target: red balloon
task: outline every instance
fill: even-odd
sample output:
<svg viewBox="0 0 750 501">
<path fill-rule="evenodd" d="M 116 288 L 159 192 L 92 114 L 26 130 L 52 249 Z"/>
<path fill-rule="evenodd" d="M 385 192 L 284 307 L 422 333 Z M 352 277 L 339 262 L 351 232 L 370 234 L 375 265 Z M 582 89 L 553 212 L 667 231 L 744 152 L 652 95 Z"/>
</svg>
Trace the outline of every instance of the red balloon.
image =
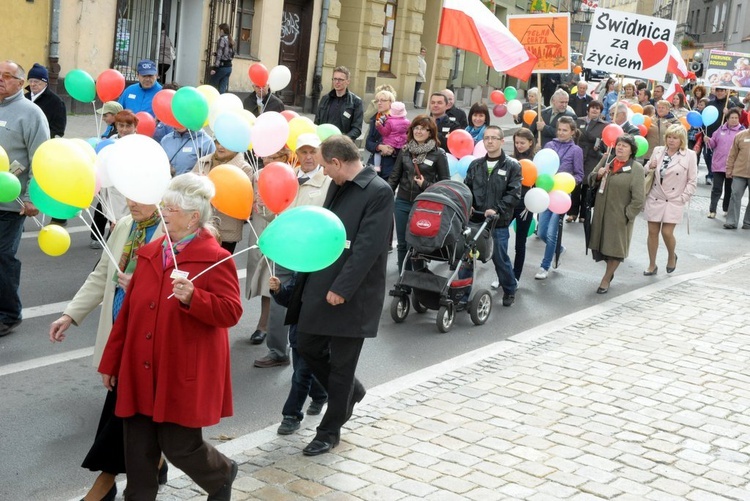
<svg viewBox="0 0 750 501">
<path fill-rule="evenodd" d="M 495 90 L 490 94 L 490 98 L 492 102 L 498 105 L 502 105 L 507 101 L 503 92 L 499 90 Z"/>
<path fill-rule="evenodd" d="M 251 65 L 248 71 L 249 77 L 252 83 L 260 87 L 265 87 L 267 83 L 269 75 L 269 71 L 263 64 L 259 63 L 255 63 Z"/>
<path fill-rule="evenodd" d="M 99 75 L 96 81 L 96 89 L 99 99 L 104 102 L 117 100 L 122 93 L 125 87 L 125 78 L 120 72 L 114 69 L 107 69 Z"/>
<path fill-rule="evenodd" d="M 294 118 L 299 116 L 297 113 L 291 110 L 285 110 L 279 113 L 289 122 Z"/>
<path fill-rule="evenodd" d="M 455 130 L 448 135 L 447 144 L 451 154 L 460 159 L 464 156 L 472 154 L 475 146 L 472 136 L 466 130 Z"/>
<path fill-rule="evenodd" d="M 272 162 L 260 170 L 258 182 L 258 193 L 264 205 L 273 213 L 278 214 L 286 209 L 294 200 L 297 194 L 299 185 L 296 175 L 292 167 L 285 163 L 279 162 Z"/>
<path fill-rule="evenodd" d="M 493 114 L 497 117 L 502 117 L 506 115 L 507 113 L 507 107 L 503 104 L 497 104 L 493 109 Z"/>
<path fill-rule="evenodd" d="M 612 123 L 604 127 L 602 134 L 602 138 L 605 144 L 609 147 L 614 147 L 617 139 L 624 134 L 623 128 L 616 124 Z"/>
<path fill-rule="evenodd" d="M 135 131 L 139 134 L 148 136 L 152 138 L 155 131 L 156 125 L 155 120 L 153 116 L 147 112 L 143 111 L 136 113 L 138 120 L 138 124 Z"/>
<path fill-rule="evenodd" d="M 172 101 L 176 91 L 171 89 L 162 89 L 154 97 L 152 103 L 152 107 L 157 118 L 162 122 L 173 127 L 182 127 L 182 126 L 173 115 L 171 107 Z"/>
<path fill-rule="evenodd" d="M 641 124 L 637 126 L 640 132 L 640 135 L 644 137 L 646 137 L 648 132 L 648 128 L 643 124 Z"/>
</svg>

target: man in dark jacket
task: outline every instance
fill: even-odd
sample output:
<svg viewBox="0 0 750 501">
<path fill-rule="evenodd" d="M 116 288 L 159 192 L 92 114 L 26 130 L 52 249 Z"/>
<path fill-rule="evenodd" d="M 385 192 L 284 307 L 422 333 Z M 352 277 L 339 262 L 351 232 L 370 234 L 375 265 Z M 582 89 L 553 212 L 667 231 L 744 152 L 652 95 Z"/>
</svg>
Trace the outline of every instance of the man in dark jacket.
<svg viewBox="0 0 750 501">
<path fill-rule="evenodd" d="M 446 97 L 448 108 L 446 109 L 446 113 L 451 121 L 454 121 L 458 123 L 460 129 L 466 129 L 468 126 L 468 121 L 467 114 L 459 108 L 455 106 L 455 94 L 449 89 L 444 89 L 441 93 Z"/>
<path fill-rule="evenodd" d="M 256 117 L 265 112 L 271 111 L 278 112 L 285 111 L 285 105 L 277 96 L 270 91 L 270 86 L 261 87 L 254 84 L 253 85 L 254 92 L 249 95 L 243 102 L 243 108 L 253 113 Z"/>
<path fill-rule="evenodd" d="M 335 125 L 345 135 L 355 140 L 361 135 L 363 123 L 363 105 L 360 97 L 348 90 L 348 86 L 350 82 L 350 70 L 343 66 L 337 66 L 333 72 L 333 89 L 321 98 L 315 117 L 314 123 L 318 125 L 326 123 Z"/>
<path fill-rule="evenodd" d="M 577 92 L 569 98 L 570 104 L 571 107 L 579 118 L 587 116 L 589 105 L 593 99 L 591 96 L 587 94 L 588 87 L 588 83 L 584 81 L 579 81 L 577 85 Z"/>
<path fill-rule="evenodd" d="M 40 107 L 47 118 L 50 130 L 50 137 L 52 138 L 64 136 L 67 121 L 66 108 L 64 103 L 61 98 L 48 88 L 48 82 L 49 77 L 47 69 L 39 63 L 35 63 L 28 73 L 28 87 L 26 88 L 25 97 L 33 102 Z"/>
<path fill-rule="evenodd" d="M 513 219 L 515 207 L 520 199 L 522 187 L 521 167 L 519 163 L 505 154 L 502 149 L 503 139 L 503 131 L 499 126 L 491 125 L 485 130 L 483 142 L 487 152 L 485 157 L 474 160 L 470 165 L 464 181 L 473 194 L 471 221 L 478 223 L 483 222 L 486 217 L 496 216 L 495 226 L 493 232 L 494 248 L 492 258 L 498 278 L 492 285 L 493 288 L 503 287 L 503 306 L 511 306 L 514 301 L 517 288 L 517 281 L 514 274 L 513 265 L 508 255 L 509 225 Z"/>
<path fill-rule="evenodd" d="M 551 105 L 543 110 L 537 121 L 532 123 L 529 127 L 532 133 L 536 135 L 540 127 L 541 129 L 541 146 L 542 148 L 550 141 L 556 137 L 557 122 L 560 117 L 565 116 L 571 117 L 574 121 L 578 118 L 575 113 L 568 107 L 569 99 L 569 95 L 565 90 L 559 89 L 553 94 L 551 101 Z"/>
<path fill-rule="evenodd" d="M 447 114 L 448 106 L 448 100 L 443 93 L 433 93 L 430 97 L 429 103 L 431 116 L 435 121 L 437 128 L 437 134 L 440 145 L 446 152 L 450 152 L 447 142 L 447 137 L 452 131 L 461 129 L 460 125 L 457 120 L 453 119 Z"/>
<path fill-rule="evenodd" d="M 322 164 L 325 172 L 333 181 L 324 206 L 341 219 L 346 232 L 346 243 L 344 251 L 332 265 L 308 275 L 302 295 L 302 304 L 298 321 L 298 350 L 329 395 L 328 407 L 318 427 L 314 440 L 303 450 L 303 454 L 313 456 L 328 452 L 339 443 L 341 428 L 351 416 L 354 405 L 363 399 L 366 392 L 364 386 L 354 377 L 364 338 L 376 337 L 384 300 L 388 243 L 394 207 L 392 189 L 373 170 L 363 167 L 358 149 L 351 139 L 337 134 L 321 144 Z"/>
</svg>

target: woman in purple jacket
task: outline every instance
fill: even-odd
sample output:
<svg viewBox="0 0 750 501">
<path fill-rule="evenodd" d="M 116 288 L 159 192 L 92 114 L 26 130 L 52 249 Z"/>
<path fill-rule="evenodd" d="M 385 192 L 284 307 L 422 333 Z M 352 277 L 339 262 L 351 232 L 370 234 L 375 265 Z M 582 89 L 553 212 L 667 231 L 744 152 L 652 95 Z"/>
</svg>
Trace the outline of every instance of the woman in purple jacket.
<svg viewBox="0 0 750 501">
<path fill-rule="evenodd" d="M 708 147 L 713 150 L 712 170 L 713 176 L 713 185 L 711 191 L 711 197 L 708 218 L 715 218 L 719 198 L 722 196 L 722 186 L 723 188 L 723 194 L 722 207 L 725 214 L 728 212 L 731 193 L 732 179 L 726 179 L 726 164 L 728 155 L 735 137 L 739 132 L 746 128 L 740 124 L 741 110 L 737 108 L 733 108 L 727 113 L 726 121 L 708 140 Z"/>
<path fill-rule="evenodd" d="M 555 151 L 560 159 L 559 173 L 565 172 L 571 174 L 575 179 L 576 184 L 581 183 L 583 176 L 583 151 L 575 142 L 579 132 L 573 119 L 565 116 L 559 118 L 557 122 L 557 136 L 544 147 Z M 546 246 L 540 269 L 534 278 L 538 280 L 543 280 L 547 278 L 549 269 L 557 246 L 558 230 L 558 223 L 562 215 L 554 213 L 548 209 L 539 215 L 538 235 L 545 242 Z M 561 246 L 557 261 L 565 251 L 565 247 Z"/>
</svg>

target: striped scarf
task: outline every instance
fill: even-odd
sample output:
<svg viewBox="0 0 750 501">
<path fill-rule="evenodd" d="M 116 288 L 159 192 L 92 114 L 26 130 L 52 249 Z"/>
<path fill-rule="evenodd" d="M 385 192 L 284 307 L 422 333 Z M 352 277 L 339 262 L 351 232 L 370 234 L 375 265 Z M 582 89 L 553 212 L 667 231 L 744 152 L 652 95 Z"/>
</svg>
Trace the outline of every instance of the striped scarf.
<svg viewBox="0 0 750 501">
<path fill-rule="evenodd" d="M 167 239 L 165 237 L 162 242 L 163 256 L 163 264 L 165 269 L 174 264 L 176 254 L 177 255 L 198 235 L 200 228 L 194 232 L 189 234 L 176 242 L 170 247 Z"/>
</svg>

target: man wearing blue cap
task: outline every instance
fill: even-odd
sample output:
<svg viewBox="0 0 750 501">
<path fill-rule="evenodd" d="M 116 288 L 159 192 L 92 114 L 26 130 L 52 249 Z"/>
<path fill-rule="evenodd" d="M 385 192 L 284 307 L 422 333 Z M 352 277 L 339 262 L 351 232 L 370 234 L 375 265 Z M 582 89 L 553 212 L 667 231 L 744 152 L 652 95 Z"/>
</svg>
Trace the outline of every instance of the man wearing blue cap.
<svg viewBox="0 0 750 501">
<path fill-rule="evenodd" d="M 162 88 L 161 84 L 157 82 L 157 67 L 156 63 L 150 60 L 144 59 L 139 62 L 137 68 L 138 78 L 139 82 L 128 86 L 123 92 L 118 102 L 126 109 L 130 110 L 134 113 L 144 111 L 154 116 L 152 105 L 153 98 Z"/>
</svg>

